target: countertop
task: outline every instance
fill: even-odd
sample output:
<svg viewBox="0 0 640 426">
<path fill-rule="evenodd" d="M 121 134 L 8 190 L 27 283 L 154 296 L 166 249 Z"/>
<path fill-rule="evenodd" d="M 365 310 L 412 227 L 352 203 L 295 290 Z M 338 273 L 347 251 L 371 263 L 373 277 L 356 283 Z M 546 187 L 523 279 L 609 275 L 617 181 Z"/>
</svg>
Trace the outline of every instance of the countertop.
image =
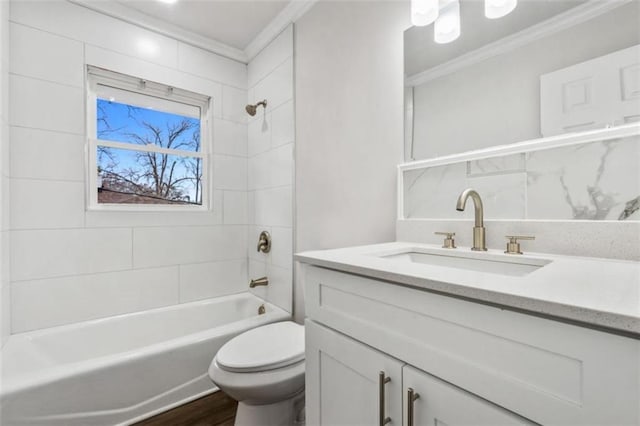
<svg viewBox="0 0 640 426">
<path fill-rule="evenodd" d="M 403 242 L 381 244 L 299 253 L 294 258 L 300 262 L 391 282 L 436 292 L 558 319 L 619 333 L 640 339 L 640 263 L 632 261 L 566 256 L 536 253 L 525 253 L 520 260 L 545 260 L 551 262 L 524 276 L 507 276 L 495 273 L 471 271 L 457 268 L 405 262 L 383 257 L 407 251 L 425 250 L 436 254 L 449 255 L 453 252 L 435 245 Z M 457 247 L 454 254 L 471 253 L 480 260 L 485 253 L 495 260 L 518 261 L 519 255 L 507 255 L 497 249 L 484 252 L 471 252 L 468 247 Z"/>
</svg>

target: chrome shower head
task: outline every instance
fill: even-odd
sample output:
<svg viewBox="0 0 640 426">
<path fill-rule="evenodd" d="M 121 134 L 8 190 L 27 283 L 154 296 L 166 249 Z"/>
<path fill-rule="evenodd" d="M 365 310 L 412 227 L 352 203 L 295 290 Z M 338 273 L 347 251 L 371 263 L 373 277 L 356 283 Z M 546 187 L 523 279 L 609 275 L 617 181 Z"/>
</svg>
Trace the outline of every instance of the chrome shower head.
<svg viewBox="0 0 640 426">
<path fill-rule="evenodd" d="M 246 112 L 251 116 L 255 116 L 255 115 L 257 111 L 257 107 L 261 105 L 266 108 L 267 104 L 267 100 L 264 100 L 254 105 L 247 105 L 245 108 Z"/>
</svg>

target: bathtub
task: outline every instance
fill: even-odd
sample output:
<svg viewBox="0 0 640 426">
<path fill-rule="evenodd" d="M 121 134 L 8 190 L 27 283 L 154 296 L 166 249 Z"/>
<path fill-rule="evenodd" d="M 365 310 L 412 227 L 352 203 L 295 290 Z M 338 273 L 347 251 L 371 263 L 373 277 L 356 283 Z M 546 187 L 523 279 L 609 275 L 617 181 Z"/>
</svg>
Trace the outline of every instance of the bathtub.
<svg viewBox="0 0 640 426">
<path fill-rule="evenodd" d="M 2 350 L 2 373 L 0 385 L 0 423 L 4 426 L 20 425 L 75 426 L 130 424 L 215 391 L 207 373 L 210 362 L 219 348 L 232 337 L 246 330 L 265 324 L 289 319 L 291 314 L 248 293 L 242 293 L 206 300 L 13 335 L 8 340 Z M 264 303 L 267 313 L 258 316 L 258 307 Z"/>
</svg>

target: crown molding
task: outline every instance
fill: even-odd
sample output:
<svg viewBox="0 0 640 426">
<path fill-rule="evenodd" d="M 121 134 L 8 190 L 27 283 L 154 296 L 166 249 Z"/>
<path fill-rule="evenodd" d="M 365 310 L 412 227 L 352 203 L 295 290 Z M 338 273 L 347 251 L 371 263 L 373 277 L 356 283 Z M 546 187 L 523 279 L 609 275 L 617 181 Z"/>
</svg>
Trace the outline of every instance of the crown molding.
<svg viewBox="0 0 640 426">
<path fill-rule="evenodd" d="M 236 48 L 169 23 L 150 16 L 131 8 L 125 6 L 114 1 L 102 1 L 98 2 L 91 0 L 68 0 L 69 2 L 146 29 L 165 36 L 170 37 L 179 41 L 214 53 L 239 62 L 248 63 L 247 56 L 243 50 Z"/>
<path fill-rule="evenodd" d="M 272 41 L 289 25 L 297 20 L 304 15 L 307 11 L 311 9 L 318 0 L 291 0 L 283 10 L 246 46 L 244 52 L 249 62 Z"/>
<path fill-rule="evenodd" d="M 516 33 L 495 41 L 471 52 L 462 55 L 454 59 L 405 78 L 405 86 L 417 86 L 460 70 L 469 66 L 508 52 L 535 41 L 589 20 L 630 2 L 634 0 L 618 0 L 612 1 L 590 0 L 590 1 Z"/>
<path fill-rule="evenodd" d="M 318 0 L 291 0 L 271 22 L 242 50 L 182 28 L 162 20 L 150 16 L 114 1 L 105 1 L 97 2 L 93 0 L 66 0 L 71 3 L 143 28 L 225 57 L 246 64 L 268 45 L 272 41 L 290 24 L 305 14 Z"/>
</svg>

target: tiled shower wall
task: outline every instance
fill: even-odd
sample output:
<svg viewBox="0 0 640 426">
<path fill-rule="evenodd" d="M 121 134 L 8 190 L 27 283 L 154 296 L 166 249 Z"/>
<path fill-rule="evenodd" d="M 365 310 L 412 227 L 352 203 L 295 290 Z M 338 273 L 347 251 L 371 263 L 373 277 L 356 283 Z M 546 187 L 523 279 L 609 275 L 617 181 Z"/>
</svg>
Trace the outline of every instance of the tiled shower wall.
<svg viewBox="0 0 640 426">
<path fill-rule="evenodd" d="M 245 65 L 89 10 L 65 1 L 21 1 L 11 3 L 11 130 L 11 220 L 11 316 L 13 333 L 186 302 L 245 290 L 247 281 L 247 118 L 244 108 L 247 98 L 247 69 Z M 198 213 L 140 213 L 86 211 L 84 193 L 85 130 L 84 101 L 84 66 L 88 63 L 213 96 L 214 115 L 213 211 Z M 156 45 L 156 52 L 141 50 L 139 45 Z"/>
<path fill-rule="evenodd" d="M 249 120 L 248 130 L 248 220 L 250 224 L 248 235 L 249 267 L 249 278 L 269 277 L 270 284 L 266 287 L 259 287 L 251 290 L 256 294 L 279 306 L 289 310 L 292 304 L 293 204 L 292 200 L 294 172 L 294 129 L 293 78 L 293 28 L 291 24 L 266 48 L 248 64 L 248 103 L 254 104 L 259 101 L 268 100 L 267 109 L 259 108 L 257 114 Z M 270 232 L 273 241 L 272 250 L 267 254 L 257 252 L 258 235 L 264 230 Z"/>
<path fill-rule="evenodd" d="M 0 117 L 0 349 L 10 334 L 10 291 L 9 230 L 9 168 L 10 164 L 9 157 L 9 120 L 8 113 L 9 99 L 8 92 L 9 86 L 8 82 L 9 74 L 9 2 L 0 1 Z"/>
</svg>

